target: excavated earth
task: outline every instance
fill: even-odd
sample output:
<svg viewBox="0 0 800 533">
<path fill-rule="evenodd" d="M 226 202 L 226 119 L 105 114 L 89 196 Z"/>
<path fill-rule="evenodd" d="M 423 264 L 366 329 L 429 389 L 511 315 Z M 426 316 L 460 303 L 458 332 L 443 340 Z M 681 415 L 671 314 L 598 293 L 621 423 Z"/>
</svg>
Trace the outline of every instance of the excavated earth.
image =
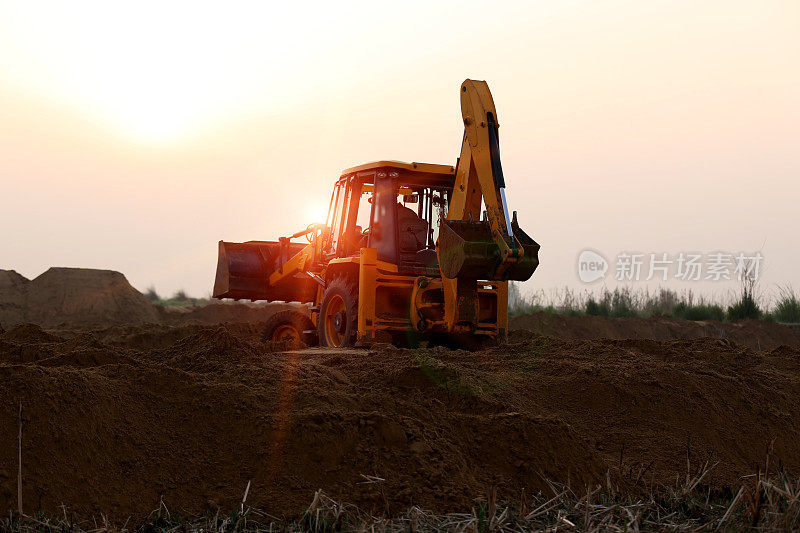
<svg viewBox="0 0 800 533">
<path fill-rule="evenodd" d="M 714 466 L 704 482 L 716 487 L 732 487 L 767 460 L 800 474 L 800 350 L 786 346 L 758 352 L 721 338 L 674 341 L 636 340 L 566 340 L 518 331 L 506 346 L 475 352 L 432 348 L 405 350 L 385 346 L 346 351 L 307 349 L 258 342 L 258 324 L 210 326 L 117 326 L 72 334 L 47 332 L 34 325 L 19 325 L 0 335 L 0 505 L 6 510 L 16 508 L 18 404 L 23 403 L 23 501 L 31 508 L 58 513 L 62 504 L 79 515 L 106 515 L 117 521 L 143 518 L 162 501 L 172 513 L 187 516 L 218 508 L 229 511 L 252 481 L 247 502 L 278 516 L 297 516 L 319 490 L 377 513 L 398 512 L 413 504 L 439 511 L 464 510 L 494 486 L 504 498 L 544 488 L 546 479 L 576 486 L 611 481 L 633 492 L 645 484 L 671 484 L 686 475 L 687 456 L 692 470 L 707 461 Z"/>
<path fill-rule="evenodd" d="M 686 333 L 704 327 L 676 321 L 646 323 L 585 320 L 571 324 L 558 317 L 535 316 L 517 318 L 508 344 L 479 352 L 436 347 L 409 350 L 383 345 L 347 351 L 260 343 L 261 322 L 212 324 L 179 323 L 137 316 L 127 324 L 114 313 L 107 325 L 68 324 L 48 312 L 37 315 L 26 303 L 17 311 L 47 319 L 45 324 L 18 323 L 0 334 L 0 511 L 17 507 L 19 406 L 23 406 L 22 473 L 24 510 L 106 517 L 114 524 L 141 520 L 162 504 L 174 515 L 187 516 L 215 510 L 230 511 L 250 485 L 247 502 L 281 518 L 300 515 L 319 488 L 339 501 L 352 503 L 377 514 L 401 512 L 416 504 L 435 511 L 463 511 L 496 488 L 499 498 L 514 500 L 524 491 L 548 490 L 547 481 L 568 483 L 578 490 L 597 482 L 635 493 L 653 486 L 672 486 L 707 463 L 710 469 L 702 483 L 721 490 L 737 489 L 741 479 L 766 463 L 800 476 L 800 343 L 791 328 L 754 322 L 730 325 L 751 333 L 738 340 L 734 334 Z M 14 284 L 6 278 L 6 314 Z M 596 338 L 648 335 L 652 338 Z M 62 309 L 72 305 L 66 293 Z"/>
</svg>

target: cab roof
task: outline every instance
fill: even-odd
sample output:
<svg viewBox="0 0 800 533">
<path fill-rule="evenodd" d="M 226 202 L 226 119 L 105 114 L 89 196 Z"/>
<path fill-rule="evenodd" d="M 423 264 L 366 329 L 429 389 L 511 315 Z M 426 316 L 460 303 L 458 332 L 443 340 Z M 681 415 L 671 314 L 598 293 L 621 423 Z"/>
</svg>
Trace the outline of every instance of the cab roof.
<svg viewBox="0 0 800 533">
<path fill-rule="evenodd" d="M 367 163 L 343 170 L 341 174 L 342 178 L 349 176 L 370 174 L 379 169 L 393 169 L 398 170 L 401 175 L 401 181 L 406 181 L 418 184 L 423 184 L 427 183 L 452 187 L 455 175 L 455 167 L 450 165 L 412 162 L 411 163 L 389 160 L 381 160 Z"/>
</svg>

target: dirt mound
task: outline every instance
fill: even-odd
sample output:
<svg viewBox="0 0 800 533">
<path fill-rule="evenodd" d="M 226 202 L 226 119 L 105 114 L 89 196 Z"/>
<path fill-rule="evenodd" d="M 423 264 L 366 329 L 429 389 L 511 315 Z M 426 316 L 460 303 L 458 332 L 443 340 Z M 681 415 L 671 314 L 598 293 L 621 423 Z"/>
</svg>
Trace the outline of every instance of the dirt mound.
<svg viewBox="0 0 800 533">
<path fill-rule="evenodd" d="M 570 316 L 541 312 L 529 315 L 510 317 L 509 326 L 511 330 L 528 330 L 541 335 L 552 336 L 569 339 L 633 339 L 674 340 L 707 337 L 724 338 L 757 350 L 769 349 L 782 345 L 800 347 L 800 330 L 778 323 L 753 320 L 745 320 L 732 323 L 713 321 L 689 321 L 655 316 L 648 318 L 613 318 L 598 316 Z"/>
<path fill-rule="evenodd" d="M 116 271 L 73 268 L 52 268 L 33 280 L 29 286 L 26 304 L 29 311 L 35 319 L 31 321 L 46 327 L 57 327 L 65 325 L 88 325 L 157 322 L 158 313 L 147 299 L 129 284 L 124 275 Z"/>
<path fill-rule="evenodd" d="M 116 271 L 75 268 L 51 268 L 30 282 L 14 271 L 0 271 L 0 322 L 6 327 L 28 322 L 48 328 L 155 322 L 159 320 L 158 311 L 145 297 L 130 285 L 124 275 Z"/>
<path fill-rule="evenodd" d="M 114 326 L 57 340 L 28 326 L 0 336 L 0 350 L 24 347 L 48 355 L 37 359 L 0 358 L 0 427 L 11 429 L 0 433 L 0 510 L 16 506 L 16 420 L 19 401 L 24 405 L 26 422 L 23 447 L 24 501 L 45 511 L 61 513 L 61 503 L 80 514 L 106 514 L 114 523 L 148 514 L 163 500 L 171 512 L 186 516 L 217 508 L 228 510 L 241 498 L 248 481 L 252 482 L 247 502 L 279 516 L 298 516 L 317 489 L 377 513 L 403 511 L 413 504 L 439 511 L 463 509 L 496 485 L 501 496 L 513 498 L 523 490 L 547 489 L 544 480 L 569 481 L 575 486 L 606 481 L 606 474 L 635 492 L 637 483 L 672 483 L 686 472 L 687 453 L 692 467 L 707 460 L 717 465 L 706 480 L 715 487 L 736 485 L 742 475 L 752 473 L 768 452 L 791 472 L 800 473 L 800 350 L 787 346 L 758 352 L 724 339 L 667 341 L 635 340 L 564 340 L 522 332 L 507 345 L 475 353 L 434 348 L 411 351 L 381 345 L 369 350 L 316 349 L 285 352 L 286 347 L 259 343 L 255 325 L 219 326 Z"/>
<path fill-rule="evenodd" d="M 108 365 L 128 364 L 134 366 L 140 365 L 142 361 L 133 356 L 138 354 L 134 352 L 105 344 L 91 333 L 78 336 L 64 343 L 56 350 L 54 355 L 38 360 L 37 364 L 44 367 L 62 366 L 67 367 L 94 367 Z"/>
<path fill-rule="evenodd" d="M 21 323 L 25 322 L 25 298 L 27 291 L 27 286 L 31 281 L 12 270 L 0 270 L 0 330 Z"/>
<path fill-rule="evenodd" d="M 226 327 L 219 326 L 210 328 L 203 328 L 185 338 L 179 340 L 168 348 L 155 353 L 153 358 L 172 367 L 192 372 L 209 373 L 213 372 L 222 373 L 228 370 L 238 370 L 242 368 L 248 368 L 259 363 L 266 355 L 271 353 L 300 348 L 301 344 L 291 345 L 284 343 L 272 343 L 262 344 L 252 340 L 245 340 L 229 331 Z"/>
<path fill-rule="evenodd" d="M 0 269 L 0 289 L 4 291 L 15 290 L 24 291 L 25 286 L 31 281 L 13 270 L 4 270 Z"/>
<path fill-rule="evenodd" d="M 19 344 L 45 343 L 54 342 L 59 342 L 64 340 L 60 337 L 47 332 L 37 325 L 26 323 L 17 325 L 0 334 L 0 338 L 7 341 Z"/>
<path fill-rule="evenodd" d="M 51 344 L 63 342 L 62 338 L 43 331 L 39 326 L 32 324 L 20 324 L 0 334 L 0 362 L 33 362 L 51 356 L 56 349 Z"/>
</svg>

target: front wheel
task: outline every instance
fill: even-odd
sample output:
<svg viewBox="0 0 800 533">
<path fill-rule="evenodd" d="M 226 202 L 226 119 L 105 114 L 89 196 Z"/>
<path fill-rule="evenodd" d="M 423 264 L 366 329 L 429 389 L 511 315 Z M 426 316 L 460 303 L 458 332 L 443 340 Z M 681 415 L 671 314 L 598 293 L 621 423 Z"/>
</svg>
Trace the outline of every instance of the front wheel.
<svg viewBox="0 0 800 533">
<path fill-rule="evenodd" d="M 354 282 L 344 277 L 336 278 L 326 287 L 321 304 L 317 323 L 320 346 L 335 347 L 346 347 L 354 345 L 357 337 L 357 311 L 358 307 L 357 300 L 357 288 Z"/>
<path fill-rule="evenodd" d="M 283 311 L 274 314 L 269 318 L 262 332 L 261 342 L 299 342 L 303 340 L 303 331 L 313 330 L 314 326 L 310 318 L 305 314 L 295 311 Z"/>
</svg>

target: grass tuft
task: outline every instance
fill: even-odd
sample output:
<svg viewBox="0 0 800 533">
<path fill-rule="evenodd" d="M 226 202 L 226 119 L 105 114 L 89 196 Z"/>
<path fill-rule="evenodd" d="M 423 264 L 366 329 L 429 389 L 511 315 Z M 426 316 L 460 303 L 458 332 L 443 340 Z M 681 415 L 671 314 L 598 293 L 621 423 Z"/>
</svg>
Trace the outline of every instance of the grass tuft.
<svg viewBox="0 0 800 533">
<path fill-rule="evenodd" d="M 800 323 L 800 301 L 794 291 L 791 287 L 781 288 L 778 302 L 775 307 L 772 313 L 773 318 L 779 322 L 792 323 Z"/>
</svg>

